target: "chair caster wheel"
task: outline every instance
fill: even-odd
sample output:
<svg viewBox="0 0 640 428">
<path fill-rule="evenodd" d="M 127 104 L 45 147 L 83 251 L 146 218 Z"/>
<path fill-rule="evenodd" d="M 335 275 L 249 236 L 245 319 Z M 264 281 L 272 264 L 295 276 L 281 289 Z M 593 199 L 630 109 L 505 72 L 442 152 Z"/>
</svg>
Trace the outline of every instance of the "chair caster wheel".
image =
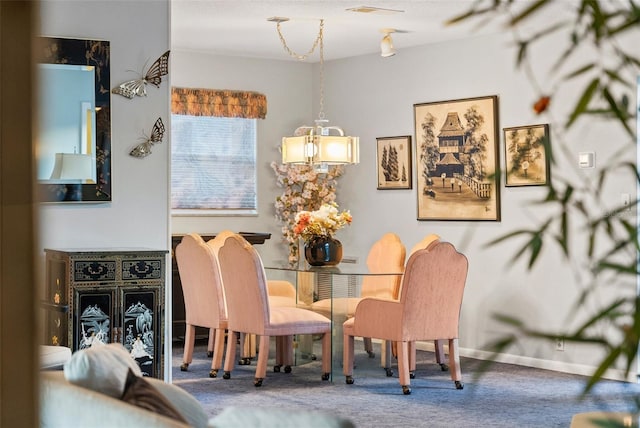
<svg viewBox="0 0 640 428">
<path fill-rule="evenodd" d="M 325 381 L 329 380 L 330 376 L 330 373 L 323 373 L 321 378 L 324 382 Z"/>
<path fill-rule="evenodd" d="M 261 378 L 255 378 L 254 381 L 254 385 L 255 387 L 259 387 L 262 386 L 263 379 Z"/>
<path fill-rule="evenodd" d="M 368 355 L 369 358 L 375 358 L 375 353 L 372 351 L 366 351 Z"/>
<path fill-rule="evenodd" d="M 415 372 L 410 372 L 409 375 L 410 375 L 410 379 L 415 379 Z"/>
<path fill-rule="evenodd" d="M 354 380 L 352 376 L 346 376 L 345 380 L 346 384 L 354 384 Z"/>
<path fill-rule="evenodd" d="M 213 351 L 207 351 L 207 357 L 209 358 L 213 357 Z"/>
<path fill-rule="evenodd" d="M 216 369 L 212 369 L 211 371 L 210 369 L 209 376 L 211 378 L 217 378 L 217 376 L 218 370 Z"/>
<path fill-rule="evenodd" d="M 461 390 L 464 388 L 464 384 L 460 381 L 455 381 L 455 383 L 456 389 Z"/>
<path fill-rule="evenodd" d="M 411 393 L 411 388 L 409 386 L 405 385 L 402 386 L 403 394 L 406 395 L 410 395 Z"/>
<path fill-rule="evenodd" d="M 241 358 L 238 362 L 239 365 L 250 365 L 251 363 L 251 358 Z"/>
<path fill-rule="evenodd" d="M 281 365 L 276 365 L 273 367 L 273 371 L 277 373 L 281 371 Z"/>
<path fill-rule="evenodd" d="M 314 361 L 317 360 L 317 356 L 315 354 L 311 354 L 310 357 L 310 359 Z"/>
<path fill-rule="evenodd" d="M 291 366 L 288 365 L 284 367 L 284 372 L 287 373 L 291 373 L 292 369 Z"/>
<path fill-rule="evenodd" d="M 180 370 L 183 371 L 187 371 L 188 369 L 189 364 L 188 363 L 184 363 L 180 366 Z"/>
<path fill-rule="evenodd" d="M 231 373 L 227 371 L 225 371 L 223 375 L 223 379 L 230 379 L 231 377 Z"/>
<path fill-rule="evenodd" d="M 390 368 L 385 368 L 385 372 L 387 377 L 392 377 L 394 373 L 392 369 Z"/>
<path fill-rule="evenodd" d="M 442 371 L 448 371 L 449 369 L 448 365 L 443 363 L 441 363 L 440 366 Z"/>
</svg>

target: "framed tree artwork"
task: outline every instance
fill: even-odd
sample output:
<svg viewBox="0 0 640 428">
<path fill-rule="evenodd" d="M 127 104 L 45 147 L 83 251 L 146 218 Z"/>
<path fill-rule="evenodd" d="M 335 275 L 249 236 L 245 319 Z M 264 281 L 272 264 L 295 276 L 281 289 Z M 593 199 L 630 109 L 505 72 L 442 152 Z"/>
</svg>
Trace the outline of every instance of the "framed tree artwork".
<svg viewBox="0 0 640 428">
<path fill-rule="evenodd" d="M 548 184 L 550 178 L 549 157 L 546 152 L 549 145 L 549 124 L 538 124 L 516 127 L 504 128 L 505 154 L 505 186 L 538 186 Z"/>
<path fill-rule="evenodd" d="M 438 102 L 414 104 L 414 117 L 416 145 L 417 220 L 445 220 L 500 221 L 499 159 L 498 152 L 499 131 L 498 124 L 497 96 L 480 97 Z"/>
<path fill-rule="evenodd" d="M 396 137 L 383 137 L 377 138 L 377 189 L 381 190 L 394 189 L 412 189 L 412 163 L 411 136 L 398 136 Z"/>
</svg>

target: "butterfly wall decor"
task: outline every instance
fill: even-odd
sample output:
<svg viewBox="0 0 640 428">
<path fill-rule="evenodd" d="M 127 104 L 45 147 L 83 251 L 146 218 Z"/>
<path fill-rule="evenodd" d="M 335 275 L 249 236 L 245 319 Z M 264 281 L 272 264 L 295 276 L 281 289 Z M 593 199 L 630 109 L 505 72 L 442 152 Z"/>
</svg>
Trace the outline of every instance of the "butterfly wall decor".
<svg viewBox="0 0 640 428">
<path fill-rule="evenodd" d="M 145 136 L 144 139 L 145 141 L 141 143 L 131 150 L 129 154 L 134 157 L 143 158 L 147 156 L 152 153 L 151 150 L 152 145 L 161 142 L 164 136 L 165 128 L 161 118 L 159 117 L 156 121 L 154 125 L 150 137 Z"/>
<path fill-rule="evenodd" d="M 168 62 L 170 51 L 166 51 L 163 55 L 158 58 L 151 66 L 146 73 L 142 73 L 139 79 L 130 80 L 121 84 L 117 87 L 112 89 L 112 93 L 120 95 L 132 99 L 136 96 L 146 96 L 146 85 L 151 84 L 159 88 L 162 80 L 162 76 L 168 75 Z"/>
</svg>

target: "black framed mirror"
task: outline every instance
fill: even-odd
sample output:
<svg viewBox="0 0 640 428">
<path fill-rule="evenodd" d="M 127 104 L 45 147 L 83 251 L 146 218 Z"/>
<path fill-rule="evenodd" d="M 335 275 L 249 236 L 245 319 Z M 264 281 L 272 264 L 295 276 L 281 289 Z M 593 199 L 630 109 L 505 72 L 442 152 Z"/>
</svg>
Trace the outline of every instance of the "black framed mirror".
<svg viewBox="0 0 640 428">
<path fill-rule="evenodd" d="M 111 168 L 110 64 L 110 45 L 109 41 L 63 38 L 39 37 L 37 73 L 38 101 L 38 129 L 36 135 L 36 164 L 39 198 L 41 202 L 108 202 L 112 200 Z"/>
</svg>

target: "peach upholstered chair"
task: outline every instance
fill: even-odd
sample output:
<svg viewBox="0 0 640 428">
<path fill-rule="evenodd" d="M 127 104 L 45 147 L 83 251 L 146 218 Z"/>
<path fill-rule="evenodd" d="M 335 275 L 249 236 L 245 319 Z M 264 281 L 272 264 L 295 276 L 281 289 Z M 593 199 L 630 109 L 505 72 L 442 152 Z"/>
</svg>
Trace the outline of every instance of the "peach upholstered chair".
<svg viewBox="0 0 640 428">
<path fill-rule="evenodd" d="M 451 368 L 451 377 L 457 389 L 462 389 L 458 344 L 458 328 L 460 312 L 468 268 L 467 258 L 456 250 L 452 244 L 444 242 L 438 242 L 426 249 L 418 250 L 410 257 L 405 270 L 400 291 L 399 300 L 393 301 L 374 298 L 365 298 L 357 305 L 355 316 L 344 323 L 343 327 L 344 337 L 343 368 L 347 384 L 353 384 L 354 337 L 371 337 L 397 342 L 399 379 L 404 394 L 410 394 L 410 368 L 415 357 L 409 350 L 409 343 L 421 340 L 449 340 L 449 361 Z"/>
<path fill-rule="evenodd" d="M 200 235 L 193 233 L 184 236 L 176 248 L 175 254 L 184 294 L 186 325 L 184 352 L 181 370 L 186 371 L 193 358 L 196 326 L 210 328 L 208 349 L 212 354 L 213 358 L 209 377 L 216 377 L 218 371 L 222 365 L 225 331 L 227 327 L 227 313 L 222 286 L 219 281 L 219 270 L 215 255 L 212 250 L 204 241 Z"/>
<path fill-rule="evenodd" d="M 289 349 L 284 343 L 291 343 L 294 334 L 322 334 L 322 380 L 329 380 L 331 365 L 331 320 L 317 313 L 303 308 L 270 305 L 267 292 L 267 282 L 262 262 L 255 248 L 241 236 L 236 234 L 227 238 L 217 254 L 227 301 L 229 317 L 228 327 L 229 333 L 238 332 L 260 336 L 258 356 L 254 385 L 261 386 L 266 373 L 266 369 L 269 353 L 270 336 L 276 337 L 276 348 Z M 228 340 L 227 345 L 223 379 L 229 379 L 235 363 L 236 340 Z M 284 352 L 284 361 L 290 365 L 293 356 L 291 352 Z"/>
<path fill-rule="evenodd" d="M 357 306 L 364 297 L 375 297 L 383 299 L 396 299 L 401 281 L 401 275 L 381 275 L 379 276 L 364 276 L 362 280 L 360 297 L 349 297 L 330 299 L 323 299 L 313 303 L 311 309 L 328 317 L 332 316 L 332 306 L 346 312 L 346 318 L 351 318 L 354 314 Z M 403 272 L 406 253 L 406 249 L 399 236 L 393 233 L 385 233 L 380 239 L 373 244 L 367 256 L 366 262 L 369 272 L 376 273 Z M 370 338 L 364 337 L 365 350 L 371 358 L 375 356 Z M 383 365 L 389 374 L 388 356 L 391 352 L 386 352 Z M 387 344 L 389 351 L 391 344 Z"/>
<path fill-rule="evenodd" d="M 296 307 L 297 303 L 296 298 L 296 290 L 293 284 L 288 281 L 280 280 L 272 280 L 267 282 L 268 293 L 270 304 L 276 306 L 287 306 Z M 245 365 L 249 365 L 251 360 L 255 355 L 255 336 L 242 333 L 240 334 L 241 352 L 241 357 L 239 363 Z M 219 250 L 224 244 L 225 240 L 230 236 L 236 235 L 236 233 L 229 230 L 224 230 L 217 233 L 215 237 L 206 243 L 213 249 L 216 260 L 219 266 L 217 259 Z M 220 285 L 222 282 L 222 278 L 220 275 Z M 221 285 L 222 289 L 224 295 L 224 287 Z"/>
</svg>

